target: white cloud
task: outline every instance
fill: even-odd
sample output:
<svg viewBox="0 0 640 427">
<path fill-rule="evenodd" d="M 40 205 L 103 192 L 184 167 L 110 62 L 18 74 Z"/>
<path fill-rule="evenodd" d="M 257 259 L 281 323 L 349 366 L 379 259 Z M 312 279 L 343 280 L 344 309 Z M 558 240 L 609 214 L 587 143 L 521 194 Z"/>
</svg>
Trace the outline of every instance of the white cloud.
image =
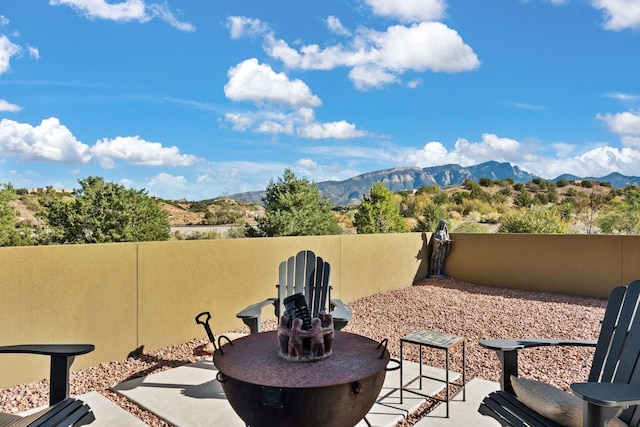
<svg viewBox="0 0 640 427">
<path fill-rule="evenodd" d="M 179 148 L 174 146 L 170 147 L 164 147 L 161 143 L 145 141 L 138 136 L 131 137 L 117 137 L 113 139 L 103 139 L 95 144 L 91 149 L 91 153 L 97 157 L 104 168 L 112 168 L 116 166 L 115 160 L 122 160 L 135 165 L 156 166 L 191 166 L 199 160 L 196 156 L 191 155 L 181 154 Z"/>
<path fill-rule="evenodd" d="M 487 133 L 482 135 L 482 141 L 478 142 L 471 142 L 463 138 L 459 138 L 456 142 L 453 151 L 449 152 L 442 143 L 434 141 L 427 143 L 422 150 L 410 154 L 405 160 L 411 164 L 423 167 L 452 163 L 467 166 L 493 160 L 500 162 L 509 162 L 514 163 L 532 160 L 529 148 L 514 139 L 499 137 L 494 134 Z"/>
<path fill-rule="evenodd" d="M 298 135 L 304 137 L 314 139 L 323 139 L 327 138 L 344 139 L 352 139 L 366 136 L 368 133 L 364 131 L 357 130 L 355 125 L 342 120 L 340 121 L 325 123 L 317 123 L 309 124 L 298 129 Z"/>
<path fill-rule="evenodd" d="M 5 26 L 9 24 L 10 20 L 3 15 L 0 15 L 0 26 Z"/>
<path fill-rule="evenodd" d="M 3 99 L 0 99 L 0 112 L 18 112 L 22 110 L 22 107 L 18 106 L 19 105 L 12 104 L 7 101 Z"/>
<path fill-rule="evenodd" d="M 605 18 L 604 28 L 616 31 L 627 29 L 640 29 L 640 3 L 636 0 L 591 0 L 591 3 L 594 8 L 603 10 Z"/>
<path fill-rule="evenodd" d="M 253 58 L 244 61 L 228 71 L 229 80 L 224 87 L 225 95 L 235 101 L 250 101 L 257 104 L 268 103 L 280 104 L 293 107 L 316 106 L 320 105 L 321 101 L 316 95 L 312 94 L 310 88 L 301 80 L 297 79 L 291 80 L 283 73 L 275 73 L 270 66 L 265 64 L 259 64 L 257 59 Z"/>
<path fill-rule="evenodd" d="M 27 48 L 31 57 L 34 59 L 39 59 L 40 57 L 39 49 L 37 47 L 31 46 L 29 45 Z"/>
<path fill-rule="evenodd" d="M 6 72 L 10 69 L 10 61 L 13 56 L 20 54 L 22 50 L 20 46 L 14 44 L 4 35 L 0 35 L 0 75 Z"/>
<path fill-rule="evenodd" d="M 157 17 L 165 21 L 175 28 L 184 31 L 194 31 L 195 27 L 191 24 L 186 22 L 180 22 L 170 10 L 166 4 L 151 4 L 147 5 L 144 0 L 128 0 L 117 3 L 109 3 L 105 0 L 50 0 L 49 5 L 66 5 L 72 7 L 90 19 L 103 19 L 121 22 L 137 21 L 143 23 Z"/>
<path fill-rule="evenodd" d="M 232 16 L 227 19 L 227 26 L 230 31 L 230 35 L 231 39 L 239 39 L 244 37 L 248 37 L 252 38 L 261 36 L 269 31 L 268 25 L 264 22 L 258 19 L 253 19 L 240 16 Z"/>
<path fill-rule="evenodd" d="M 397 25 L 389 27 L 386 31 L 381 32 L 365 28 L 360 28 L 347 47 L 340 45 L 329 46 L 323 49 L 314 44 L 302 46 L 299 51 L 289 46 L 285 41 L 276 39 L 269 33 L 265 38 L 265 51 L 272 57 L 282 61 L 288 68 L 308 70 L 329 70 L 342 66 L 351 68 L 349 77 L 359 89 L 375 88 L 400 81 L 398 76 L 408 71 L 422 72 L 427 71 L 452 73 L 473 70 L 480 66 L 480 62 L 470 46 L 466 45 L 456 31 L 439 22 L 422 22 L 408 26 Z"/>
<path fill-rule="evenodd" d="M 42 121 L 40 125 L 34 127 L 26 123 L 20 123 L 6 119 L 0 120 L 0 150 L 4 155 L 16 156 L 22 161 L 47 161 L 63 163 L 88 163 L 91 158 L 89 146 L 78 141 L 69 130 L 57 118 L 53 117 Z"/>
<path fill-rule="evenodd" d="M 329 16 L 325 21 L 329 30 L 333 33 L 343 36 L 350 36 L 351 32 L 345 27 L 337 17 L 333 16 Z"/>
<path fill-rule="evenodd" d="M 299 108 L 287 113 L 269 110 L 263 110 L 258 112 L 248 113 L 239 112 L 226 114 L 224 120 L 232 125 L 233 129 L 237 131 L 248 131 L 276 136 L 280 134 L 289 135 L 296 135 L 304 138 L 315 139 L 325 139 L 329 138 L 340 139 L 351 139 L 369 136 L 369 132 L 357 129 L 355 125 L 343 120 L 323 123 L 317 122 L 314 112 L 311 108 Z"/>
<path fill-rule="evenodd" d="M 611 93 L 605 94 L 605 96 L 611 98 L 616 99 L 622 101 L 635 101 L 640 99 L 639 95 L 623 93 L 616 92 L 618 93 Z"/>
<path fill-rule="evenodd" d="M 608 113 L 604 114 L 597 114 L 596 119 L 601 120 L 607 127 L 610 131 L 620 136 L 622 144 L 626 146 L 640 147 L 640 110 L 635 111 L 631 110 L 630 111 L 613 114 Z"/>
<path fill-rule="evenodd" d="M 399 1 L 379 0 L 366 0 L 366 2 L 372 9 L 376 15 L 397 19 L 402 22 L 413 22 L 438 20 L 444 17 L 446 6 L 445 0 L 403 0 Z"/>
</svg>

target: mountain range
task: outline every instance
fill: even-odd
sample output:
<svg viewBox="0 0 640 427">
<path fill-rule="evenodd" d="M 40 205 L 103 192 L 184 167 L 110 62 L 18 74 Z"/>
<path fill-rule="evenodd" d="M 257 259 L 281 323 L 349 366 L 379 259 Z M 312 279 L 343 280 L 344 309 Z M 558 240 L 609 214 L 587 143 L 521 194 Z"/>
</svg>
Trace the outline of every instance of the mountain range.
<svg viewBox="0 0 640 427">
<path fill-rule="evenodd" d="M 416 190 L 423 187 L 436 185 L 442 188 L 461 185 L 467 178 L 477 181 L 481 178 L 489 178 L 493 180 L 513 179 L 515 183 L 525 183 L 537 177 L 506 162 L 490 161 L 473 166 L 464 167 L 454 164 L 422 168 L 416 167 L 400 167 L 370 172 L 342 181 L 327 181 L 315 183 L 321 194 L 328 196 L 334 206 L 357 205 L 376 182 L 383 182 L 388 189 L 393 192 Z M 618 173 L 612 173 L 603 177 L 578 177 L 573 175 L 565 174 L 555 178 L 553 182 L 563 179 L 568 181 L 579 180 L 590 180 L 611 183 L 611 186 L 620 188 L 633 184 L 640 185 L 640 177 L 625 176 Z M 232 199 L 247 202 L 260 202 L 265 194 L 265 190 L 248 192 L 225 196 Z"/>
</svg>

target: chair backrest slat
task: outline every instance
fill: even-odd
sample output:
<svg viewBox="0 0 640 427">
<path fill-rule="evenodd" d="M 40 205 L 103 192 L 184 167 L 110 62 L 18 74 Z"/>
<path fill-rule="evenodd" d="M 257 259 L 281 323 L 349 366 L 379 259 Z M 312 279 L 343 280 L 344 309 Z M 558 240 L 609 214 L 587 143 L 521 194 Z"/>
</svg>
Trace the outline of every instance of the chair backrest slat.
<svg viewBox="0 0 640 427">
<path fill-rule="evenodd" d="M 638 312 L 640 297 L 640 280 L 636 280 L 628 285 L 615 288 L 611 293 L 608 301 L 588 381 L 640 384 L 640 367 L 638 363 L 640 352 L 640 316 Z M 631 426 L 640 426 L 640 412 L 637 406 L 632 406 L 623 412 L 620 418 Z"/>
<path fill-rule="evenodd" d="M 627 382 L 629 378 L 629 373 L 632 367 L 627 366 L 627 360 L 621 359 L 625 354 L 629 355 L 628 351 L 631 349 L 630 344 L 632 344 L 628 339 L 630 331 L 637 333 L 640 331 L 631 322 L 638 324 L 638 320 L 635 315 L 640 294 L 640 280 L 632 283 L 627 287 L 621 306 L 618 310 L 612 307 L 612 316 L 618 312 L 618 317 L 615 328 L 611 337 L 611 342 L 602 371 L 600 381 L 605 382 Z M 621 366 L 626 369 L 620 371 Z"/>
<path fill-rule="evenodd" d="M 328 296 L 330 265 L 311 251 L 304 250 L 284 261 L 280 264 L 279 275 L 278 296 L 280 309 L 278 316 L 285 312 L 283 302 L 286 297 L 298 293 L 302 293 L 305 297 L 312 318 L 317 317 L 319 312 L 325 310 Z"/>
<path fill-rule="evenodd" d="M 589 377 L 589 382 L 596 382 L 601 381 L 607 358 L 611 347 L 622 307 L 627 291 L 627 286 L 618 286 L 612 290 L 609 297 L 596 348 Z"/>
</svg>

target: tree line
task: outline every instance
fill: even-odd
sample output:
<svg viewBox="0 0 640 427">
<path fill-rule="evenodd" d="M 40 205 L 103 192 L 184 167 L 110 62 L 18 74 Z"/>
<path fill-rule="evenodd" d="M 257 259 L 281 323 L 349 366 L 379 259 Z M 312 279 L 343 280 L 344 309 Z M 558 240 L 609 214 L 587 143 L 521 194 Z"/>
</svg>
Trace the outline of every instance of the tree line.
<svg viewBox="0 0 640 427">
<path fill-rule="evenodd" d="M 238 223 L 227 237 L 263 237 L 342 234 L 352 230 L 359 234 L 433 231 L 439 220 L 446 219 L 452 232 L 557 233 L 597 233 L 640 234 L 640 187 L 636 185 L 613 189 L 609 183 L 585 180 L 573 183 L 566 180 L 548 181 L 536 178 L 526 183 L 515 183 L 512 179 L 496 180 L 481 178 L 477 182 L 467 178 L 461 186 L 443 189 L 437 186 L 427 186 L 418 190 L 393 193 L 381 182 L 375 183 L 357 206 L 336 207 L 306 178 L 299 178 L 289 169 L 285 169 L 283 176 L 269 182 L 262 200 L 264 215 L 256 216 L 254 224 Z M 90 177 L 79 181 L 80 187 L 69 195 L 62 195 L 49 188 L 38 196 L 37 213 L 43 224 L 16 223 L 17 213 L 11 202 L 24 195 L 27 190 L 16 190 L 9 183 L 0 187 L 0 246 L 124 242 L 166 240 L 180 237 L 172 235 L 168 214 L 162 210 L 160 201 L 152 199 L 145 190 L 128 189 L 98 177 Z M 206 221 L 240 220 L 236 213 L 211 213 L 204 202 L 194 202 L 191 208 L 203 210 Z M 215 232 L 197 238 L 220 238 Z"/>
</svg>

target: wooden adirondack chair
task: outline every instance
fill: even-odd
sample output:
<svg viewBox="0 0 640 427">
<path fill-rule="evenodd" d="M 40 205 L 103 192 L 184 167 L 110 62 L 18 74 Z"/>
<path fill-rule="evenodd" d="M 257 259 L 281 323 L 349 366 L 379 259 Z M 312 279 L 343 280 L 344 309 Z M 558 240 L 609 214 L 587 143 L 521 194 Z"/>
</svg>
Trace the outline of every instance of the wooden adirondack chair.
<svg viewBox="0 0 640 427">
<path fill-rule="evenodd" d="M 338 330 L 344 327 L 352 317 L 351 308 L 338 299 L 331 299 L 331 286 L 329 285 L 330 265 L 311 251 L 303 250 L 296 255 L 281 263 L 279 267 L 279 283 L 277 284 L 278 294 L 277 298 L 270 298 L 249 306 L 236 315 L 250 328 L 251 333 L 259 333 L 261 329 L 261 309 L 270 304 L 274 306 L 276 318 L 280 318 L 281 313 L 285 311 L 283 301 L 288 296 L 298 293 L 305 295 L 307 304 L 312 318 L 317 317 L 319 312 L 327 310 L 327 303 L 334 322 L 334 328 Z"/>
<path fill-rule="evenodd" d="M 595 345 L 596 349 L 587 382 L 575 383 L 571 385 L 572 392 L 583 400 L 583 427 L 604 427 L 607 420 L 617 417 L 629 426 L 640 427 L 640 372 L 640 312 L 639 308 L 640 294 L 640 280 L 635 280 L 627 286 L 619 286 L 611 292 L 607 305 L 598 340 L 588 341 L 529 339 L 509 340 L 480 340 L 480 345 L 496 351 L 502 364 L 501 391 L 497 391 L 487 396 L 480 405 L 479 412 L 494 418 L 504 426 L 558 426 L 561 425 L 536 413 L 517 399 L 509 381 L 511 375 L 517 376 L 517 350 L 541 346 Z"/>
<path fill-rule="evenodd" d="M 80 400 L 69 397 L 69 371 L 75 356 L 85 354 L 94 350 L 94 345 L 88 344 L 29 344 L 23 345 L 0 346 L 0 353 L 29 354 L 45 355 L 50 357 L 50 384 L 49 407 L 37 413 L 23 417 L 9 414 L 0 414 L 0 426 L 4 427 L 15 426 L 56 426 L 60 425 L 71 426 L 79 426 L 91 423 L 95 418 L 89 406 Z"/>
</svg>

